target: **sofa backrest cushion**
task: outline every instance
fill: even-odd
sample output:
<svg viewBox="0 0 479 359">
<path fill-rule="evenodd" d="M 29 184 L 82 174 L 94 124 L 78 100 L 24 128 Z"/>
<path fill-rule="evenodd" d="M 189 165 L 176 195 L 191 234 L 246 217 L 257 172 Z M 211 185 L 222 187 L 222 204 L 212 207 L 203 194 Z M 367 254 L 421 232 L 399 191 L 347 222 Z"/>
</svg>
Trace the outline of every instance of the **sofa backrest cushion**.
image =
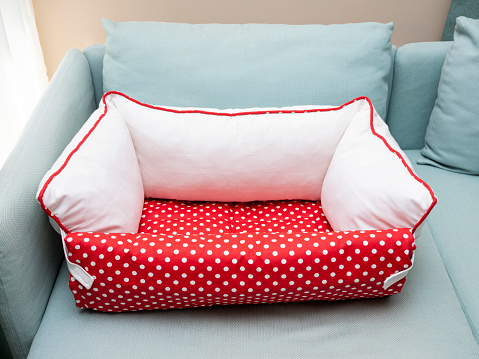
<svg viewBox="0 0 479 359">
<path fill-rule="evenodd" d="M 386 117 L 389 85 L 393 52 L 390 39 L 394 24 L 367 23 L 336 25 L 214 24 L 187 24 L 144 22 L 130 22 L 118 23 L 104 19 L 104 27 L 107 33 L 103 71 L 103 91 L 120 91 L 142 102 L 158 105 L 189 107 L 220 108 L 279 107 L 301 105 L 340 105 L 355 97 L 368 96 L 382 117 Z"/>
<path fill-rule="evenodd" d="M 451 171 L 468 174 L 479 175 L 479 122 L 478 118 L 479 98 L 479 20 L 461 16 L 457 18 L 457 22 L 455 30 L 453 43 L 446 57 L 441 74 L 436 101 L 430 119 L 425 138 L 425 145 L 421 152 L 422 157 L 418 158 L 418 163 L 436 166 Z"/>
</svg>

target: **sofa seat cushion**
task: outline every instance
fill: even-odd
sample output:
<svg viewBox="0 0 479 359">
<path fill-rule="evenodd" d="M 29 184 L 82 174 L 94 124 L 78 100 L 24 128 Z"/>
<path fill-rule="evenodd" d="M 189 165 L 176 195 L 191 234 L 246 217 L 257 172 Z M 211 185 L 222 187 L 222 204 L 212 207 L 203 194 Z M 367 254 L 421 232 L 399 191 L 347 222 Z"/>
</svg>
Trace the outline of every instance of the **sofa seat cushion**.
<svg viewBox="0 0 479 359">
<path fill-rule="evenodd" d="M 151 311 L 110 314 L 78 309 L 72 303 L 72 295 L 67 286 L 69 274 L 66 265 L 62 268 L 41 324 L 30 351 L 29 359 L 47 358 L 51 359 L 64 358 L 66 352 L 71 359 L 119 358 L 249 358 L 413 358 L 475 358 L 479 357 L 479 349 L 458 301 L 426 224 L 419 240 L 415 266 L 406 286 L 400 294 L 392 297 L 354 301 L 317 301 L 293 303 L 229 306 L 161 311 Z"/>
<path fill-rule="evenodd" d="M 479 223 L 478 219 L 479 211 L 479 176 L 456 173 L 427 165 L 415 165 L 415 169 L 419 175 L 430 184 L 439 198 L 438 205 L 431 213 L 428 219 L 431 230 L 450 277 L 476 337 L 479 338 L 479 290 L 479 278 L 477 274 L 479 270 Z M 420 156 L 420 150 L 405 151 L 414 164 Z"/>
</svg>

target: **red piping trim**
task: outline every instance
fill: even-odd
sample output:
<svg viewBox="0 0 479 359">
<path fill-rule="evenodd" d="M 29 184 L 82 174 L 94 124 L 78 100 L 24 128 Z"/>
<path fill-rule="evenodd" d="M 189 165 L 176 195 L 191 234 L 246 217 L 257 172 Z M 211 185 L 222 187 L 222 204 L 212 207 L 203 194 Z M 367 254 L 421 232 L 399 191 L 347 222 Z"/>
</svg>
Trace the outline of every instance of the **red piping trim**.
<svg viewBox="0 0 479 359">
<path fill-rule="evenodd" d="M 341 109 L 355 102 L 360 99 L 363 99 L 363 97 L 356 98 L 340 106 L 336 107 L 312 109 L 298 110 L 279 110 L 261 111 L 239 112 L 232 113 L 220 112 L 197 110 L 179 110 L 166 108 L 143 103 L 139 101 L 134 99 L 123 93 L 115 91 L 110 91 L 105 93 L 103 97 L 103 103 L 107 106 L 104 100 L 107 95 L 114 94 L 119 95 L 139 105 L 150 108 L 167 112 L 182 114 L 194 113 L 201 114 L 232 117 L 238 116 L 253 115 L 269 114 L 290 113 L 306 113 L 321 112 L 336 111 Z"/>
<path fill-rule="evenodd" d="M 315 109 L 299 110 L 288 110 L 256 111 L 231 113 L 195 110 L 179 110 L 166 108 L 143 103 L 130 97 L 123 93 L 116 91 L 109 91 L 103 95 L 102 100 L 104 107 L 104 111 L 85 136 L 70 153 L 61 167 L 48 178 L 38 196 L 38 199 L 42 208 L 51 218 L 55 220 L 58 224 L 67 234 L 71 232 L 61 222 L 45 205 L 43 201 L 44 194 L 48 186 L 51 182 L 66 166 L 72 157 L 79 149 L 95 129 L 107 113 L 108 109 L 106 102 L 106 97 L 113 94 L 121 96 L 137 104 L 145 107 L 163 111 L 182 114 L 195 113 L 201 114 L 232 117 L 236 116 L 269 114 L 288 113 L 307 113 L 337 111 L 359 100 L 366 100 L 370 107 L 370 127 L 373 134 L 382 140 L 388 149 L 392 152 L 397 155 L 410 174 L 428 190 L 433 200 L 432 204 L 415 226 L 412 228 L 413 233 L 417 228 L 426 218 L 438 201 L 431 188 L 421 179 L 414 173 L 400 153 L 392 148 L 384 137 L 378 134 L 375 130 L 373 120 L 373 106 L 370 99 L 364 96 L 356 98 L 340 106 L 336 107 Z"/>
</svg>

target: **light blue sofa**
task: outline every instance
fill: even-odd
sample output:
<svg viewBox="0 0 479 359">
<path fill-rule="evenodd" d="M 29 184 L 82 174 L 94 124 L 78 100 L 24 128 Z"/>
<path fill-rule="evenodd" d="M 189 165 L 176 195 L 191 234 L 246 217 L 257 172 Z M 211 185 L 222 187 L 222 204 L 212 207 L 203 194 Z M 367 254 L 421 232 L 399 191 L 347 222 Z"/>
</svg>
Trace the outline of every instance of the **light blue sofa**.
<svg viewBox="0 0 479 359">
<path fill-rule="evenodd" d="M 479 177 L 459 174 L 428 166 L 414 165 L 417 172 L 434 190 L 440 201 L 427 220 L 418 243 L 415 264 L 401 294 L 387 298 L 330 302 L 310 302 L 264 305 L 222 306 L 206 308 L 114 314 L 99 313 L 76 308 L 68 285 L 68 271 L 64 263 L 60 239 L 34 197 L 40 180 L 76 132 L 96 107 L 102 93 L 102 73 L 103 45 L 94 45 L 82 51 L 72 50 L 67 54 L 31 118 L 20 141 L 0 173 L 0 358 L 9 358 L 213 358 L 479 358 L 479 277 L 475 271 L 479 269 L 479 200 Z M 396 50 L 387 120 L 393 135 L 414 164 L 423 145 L 430 114 L 434 105 L 441 70 L 450 42 L 408 44 Z"/>
</svg>

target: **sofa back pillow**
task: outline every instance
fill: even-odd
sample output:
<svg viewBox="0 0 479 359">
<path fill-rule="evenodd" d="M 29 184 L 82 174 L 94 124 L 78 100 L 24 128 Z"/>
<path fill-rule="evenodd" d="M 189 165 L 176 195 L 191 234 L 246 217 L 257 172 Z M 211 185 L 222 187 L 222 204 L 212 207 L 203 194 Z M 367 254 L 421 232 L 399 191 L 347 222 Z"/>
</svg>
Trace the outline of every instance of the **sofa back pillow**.
<svg viewBox="0 0 479 359">
<path fill-rule="evenodd" d="M 151 104 L 187 107 L 226 108 L 276 107 L 313 104 L 340 105 L 358 96 L 368 96 L 384 120 L 386 115 L 392 60 L 392 49 L 390 38 L 394 24 L 367 23 L 335 25 L 215 24 L 185 24 L 150 22 L 115 22 L 104 19 L 103 25 L 107 33 L 103 72 L 103 91 L 120 91 L 142 102 Z"/>
<path fill-rule="evenodd" d="M 421 152 L 422 157 L 418 158 L 418 163 L 431 165 L 455 172 L 479 175 L 479 68 L 478 64 L 479 54 L 479 20 L 471 19 L 464 17 L 458 17 L 455 30 L 453 43 L 446 57 L 443 67 L 437 93 L 437 97 L 426 132 L 425 145 Z"/>
</svg>

